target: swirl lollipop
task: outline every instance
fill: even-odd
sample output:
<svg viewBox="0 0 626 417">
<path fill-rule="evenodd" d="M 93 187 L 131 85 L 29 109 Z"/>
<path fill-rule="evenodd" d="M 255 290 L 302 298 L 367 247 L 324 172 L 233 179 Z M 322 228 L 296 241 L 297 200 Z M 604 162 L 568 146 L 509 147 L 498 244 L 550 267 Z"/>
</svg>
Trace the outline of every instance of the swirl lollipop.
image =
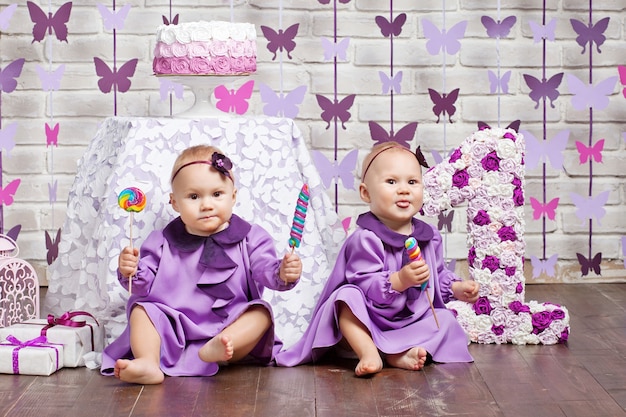
<svg viewBox="0 0 626 417">
<path fill-rule="evenodd" d="M 132 237 L 133 214 L 141 211 L 145 208 L 147 201 L 145 194 L 138 188 L 132 186 L 121 191 L 118 196 L 118 203 L 121 208 L 130 213 L 130 247 L 133 248 L 133 235 Z M 129 294 L 132 294 L 132 275 L 129 279 Z"/>
<path fill-rule="evenodd" d="M 290 234 L 289 245 L 292 249 L 292 253 L 295 248 L 300 246 L 304 229 L 304 225 L 310 196 L 308 185 L 304 184 L 300 192 L 297 202 L 295 210 Z"/>
<path fill-rule="evenodd" d="M 408 237 L 405 242 L 405 248 L 411 262 L 415 261 L 422 260 L 421 250 L 414 237 Z M 431 310 L 438 328 L 439 328 L 439 324 L 432 301 L 428 292 L 429 291 L 425 291 L 430 305 Z M 420 287 L 422 291 L 426 290 L 428 285 L 429 281 L 425 281 Z"/>
</svg>

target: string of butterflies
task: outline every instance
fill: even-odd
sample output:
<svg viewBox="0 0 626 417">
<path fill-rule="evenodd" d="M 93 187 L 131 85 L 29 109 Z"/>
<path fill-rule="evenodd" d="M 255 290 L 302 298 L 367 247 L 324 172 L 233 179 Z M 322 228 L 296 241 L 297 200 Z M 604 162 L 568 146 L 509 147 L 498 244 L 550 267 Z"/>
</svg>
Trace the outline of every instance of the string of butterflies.
<svg viewBox="0 0 626 417">
<path fill-rule="evenodd" d="M 117 114 L 117 94 L 130 90 L 138 59 L 132 58 L 117 67 L 116 32 L 122 30 L 131 5 L 116 8 L 114 0 L 112 9 L 100 3 L 96 5 L 106 30 L 113 32 L 113 67 L 98 57 L 93 57 L 99 90 L 105 94 L 113 92 L 114 114 Z M 33 43 L 55 38 L 61 42 L 68 42 L 67 24 L 71 16 L 72 2 L 66 2 L 55 11 L 46 11 L 29 0 L 26 5 L 33 25 Z M 527 144 L 526 167 L 534 170 L 542 163 L 556 170 L 563 170 L 563 154 L 568 144 L 570 131 L 564 129 L 553 137 L 538 139 L 530 132 L 524 132 Z M 618 77 L 610 77 L 595 84 L 588 83 L 571 74 L 566 74 L 573 109 L 580 110 L 605 110 Z M 296 118 L 306 93 L 306 86 L 301 85 L 286 93 L 282 89 L 282 73 L 278 92 L 260 82 L 259 89 L 265 115 Z M 322 153 L 314 151 L 313 156 L 326 189 L 341 182 L 345 189 L 355 190 L 354 172 L 359 152 L 355 149 L 346 154 L 341 162 L 328 160 Z M 440 28 L 426 19 L 422 19 L 427 52 L 432 55 L 444 54 L 453 55 L 459 51 L 468 21 L 459 22 L 448 29 Z M 335 89 L 333 98 L 316 93 L 316 99 L 322 111 L 320 115 L 328 130 L 332 123 L 340 124 L 344 131 L 357 94 L 350 94 L 339 100 Z M 262 26 L 261 29 L 274 60 L 278 57 L 290 59 L 295 48 L 299 24 L 295 23 L 285 29 Z M 594 50 L 600 54 L 609 20 L 608 16 L 595 23 L 569 19 L 583 53 Z M 551 76 L 538 78 L 530 74 L 522 74 L 530 90 L 529 96 L 539 108 L 540 102 L 548 102 L 552 109 L 559 96 L 559 87 L 565 74 L 561 72 Z M 610 192 L 603 191 L 595 195 L 583 196 L 570 192 L 578 217 L 582 222 L 601 221 Z M 226 112 L 246 113 L 255 82 L 249 81 L 236 90 L 216 89 L 217 107 Z M 372 141 L 394 140 L 408 145 L 416 132 L 417 122 L 412 122 L 395 131 L 391 111 L 389 131 L 374 121 L 368 122 Z M 438 123 L 444 116 L 452 124 L 460 88 L 441 93 L 429 87 L 429 95 L 434 105 L 432 109 Z M 25 58 L 19 58 L 4 66 L 0 73 L 0 95 L 11 93 L 15 90 L 25 62 Z M 324 59 L 335 61 L 335 77 L 337 59 L 346 61 L 350 38 L 337 39 L 336 25 L 333 39 L 321 38 Z M 392 49 L 394 36 L 399 36 L 408 17 L 403 13 L 394 17 L 390 6 L 390 18 L 376 16 L 375 21 L 383 36 L 389 38 Z M 590 138 L 589 143 L 575 142 L 581 164 L 601 163 L 604 139 L 594 141 Z M 506 38 L 517 20 L 512 15 L 500 21 L 483 15 L 481 21 L 490 38 Z M 65 67 L 64 63 L 55 69 L 47 70 L 38 64 L 35 68 L 44 91 L 50 92 L 59 90 Z M 383 94 L 389 95 L 393 107 L 393 93 L 401 94 L 402 71 L 393 72 L 393 63 L 390 58 L 390 73 L 379 71 Z M 545 218 L 555 220 L 559 197 L 544 202 L 530 196 L 534 220 Z M 534 43 L 555 41 L 556 18 L 545 24 L 529 21 Z M 502 74 L 487 70 L 491 93 L 509 94 L 508 85 L 512 75 L 510 70 Z M 17 121 L 3 127 L 0 113 L 0 150 L 9 153 L 15 145 L 14 139 L 18 126 Z M 177 99 L 183 99 L 183 86 L 161 77 L 160 81 L 160 96 L 163 101 L 174 94 Z M 0 189 L 0 208 L 11 205 L 21 181 L 18 177 Z M 591 258 L 591 251 L 588 258 L 577 253 L 584 276 L 590 271 L 600 274 L 601 253 Z M 58 146 L 60 125 L 46 122 L 44 126 L 47 147 Z M 48 264 L 56 258 L 60 229 L 54 239 L 45 231 Z M 0 30 L 6 31 L 18 4 L 12 4 L 0 11 Z M 536 259 L 538 270 L 552 276 L 558 254 L 546 259 Z M 450 230 L 454 212 L 440 215 L 438 226 Z M 50 204 L 56 201 L 57 181 L 53 179 L 48 185 Z M 170 0 L 170 18 L 163 17 L 163 24 L 178 24 L 179 16 L 172 18 Z M 619 78 L 626 85 L 626 66 L 617 66 Z M 351 0 L 333 0 L 335 7 L 337 2 L 347 4 Z M 436 163 L 444 157 L 433 152 Z M 0 216 L 0 231 L 4 231 L 3 216 Z M 330 4 L 330 0 L 317 0 L 321 4 Z M 349 219 L 344 219 L 344 227 L 349 226 Z M 10 231 L 19 231 L 19 224 Z"/>
</svg>

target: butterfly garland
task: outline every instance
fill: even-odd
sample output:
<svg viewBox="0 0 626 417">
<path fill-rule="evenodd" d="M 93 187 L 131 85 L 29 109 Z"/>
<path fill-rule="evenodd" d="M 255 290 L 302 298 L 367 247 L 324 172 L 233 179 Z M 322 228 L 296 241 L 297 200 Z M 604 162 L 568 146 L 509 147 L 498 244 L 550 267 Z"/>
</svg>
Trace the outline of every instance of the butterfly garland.
<svg viewBox="0 0 626 417">
<path fill-rule="evenodd" d="M 501 20 L 497 20 L 485 15 L 481 17 L 481 22 L 485 28 L 487 35 L 491 38 L 499 39 L 507 37 L 518 19 L 514 16 L 509 16 Z M 508 94 L 509 89 L 508 85 L 511 77 L 511 70 L 507 71 L 500 77 L 500 55 L 499 44 L 496 44 L 496 55 L 498 58 L 497 67 L 497 71 L 488 70 L 488 77 L 490 85 L 490 94 Z M 498 108 L 498 114 L 500 114 L 500 110 Z"/>
<path fill-rule="evenodd" d="M 35 41 L 40 42 L 46 37 L 46 34 L 54 34 L 59 41 L 67 42 L 68 29 L 67 24 L 70 18 L 72 6 L 72 2 L 65 3 L 55 12 L 45 12 L 36 4 L 30 1 L 27 1 L 27 6 L 31 20 L 34 24 L 32 32 L 33 36 L 33 44 Z"/>
</svg>

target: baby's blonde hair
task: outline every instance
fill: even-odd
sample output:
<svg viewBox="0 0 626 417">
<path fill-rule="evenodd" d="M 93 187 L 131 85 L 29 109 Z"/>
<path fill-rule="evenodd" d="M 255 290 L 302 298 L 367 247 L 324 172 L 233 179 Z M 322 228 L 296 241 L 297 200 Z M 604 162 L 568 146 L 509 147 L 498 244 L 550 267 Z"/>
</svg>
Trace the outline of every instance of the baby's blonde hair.
<svg viewBox="0 0 626 417">
<path fill-rule="evenodd" d="M 408 148 L 404 147 L 397 142 L 393 141 L 388 141 L 377 144 L 373 146 L 371 150 L 366 156 L 363 161 L 362 168 L 361 181 L 363 182 L 366 174 L 368 170 L 372 164 L 375 158 L 380 154 L 390 149 L 397 149 L 407 151 L 412 153 Z"/>
<path fill-rule="evenodd" d="M 206 161 L 210 166 L 212 155 L 215 153 L 223 154 L 223 152 L 218 148 L 211 145 L 195 145 L 182 151 L 176 159 L 171 172 L 170 183 L 173 182 L 174 177 L 185 164 L 196 161 Z M 232 170 L 228 170 L 230 177 L 234 183 L 234 178 Z"/>
</svg>

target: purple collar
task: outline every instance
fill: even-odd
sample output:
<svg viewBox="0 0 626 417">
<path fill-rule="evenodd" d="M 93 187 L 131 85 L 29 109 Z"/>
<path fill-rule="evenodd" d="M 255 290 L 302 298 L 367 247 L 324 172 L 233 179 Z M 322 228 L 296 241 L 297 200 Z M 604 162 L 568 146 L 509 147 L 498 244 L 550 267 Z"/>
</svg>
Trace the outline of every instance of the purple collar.
<svg viewBox="0 0 626 417">
<path fill-rule="evenodd" d="M 230 269 L 238 265 L 225 253 L 225 247 L 238 243 L 244 239 L 251 229 L 251 225 L 237 215 L 233 214 L 230 220 L 229 227 L 219 232 L 207 237 L 194 235 L 187 232 L 180 216 L 168 224 L 163 231 L 164 236 L 170 245 L 183 252 L 192 252 L 204 245 L 200 260 L 200 264 L 218 269 Z"/>
<path fill-rule="evenodd" d="M 357 220 L 357 225 L 373 232 L 386 244 L 397 249 L 404 249 L 405 240 L 410 236 L 394 232 L 386 226 L 371 212 L 367 212 L 360 215 Z M 426 243 L 432 239 L 434 235 L 432 227 L 423 221 L 413 218 L 412 220 L 413 230 L 411 235 L 420 243 L 420 247 L 423 247 Z"/>
</svg>

